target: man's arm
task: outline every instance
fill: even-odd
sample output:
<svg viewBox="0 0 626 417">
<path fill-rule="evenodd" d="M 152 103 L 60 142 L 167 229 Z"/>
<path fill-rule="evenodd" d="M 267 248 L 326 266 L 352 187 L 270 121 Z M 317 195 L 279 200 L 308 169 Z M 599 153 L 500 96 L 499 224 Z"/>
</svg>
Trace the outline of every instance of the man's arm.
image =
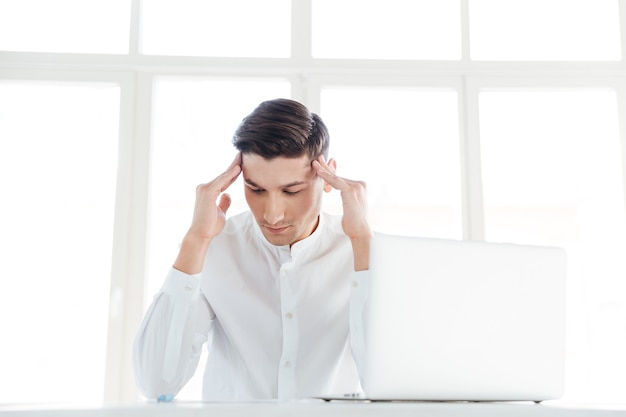
<svg viewBox="0 0 626 417">
<path fill-rule="evenodd" d="M 136 335 L 133 347 L 133 366 L 136 384 L 139 390 L 146 398 L 154 399 L 164 395 L 176 395 L 190 379 L 195 371 L 214 316 L 213 312 L 208 303 L 199 290 L 199 280 L 197 276 L 187 275 L 172 268 L 169 273 L 160 292 L 154 299 L 144 317 Z"/>
<path fill-rule="evenodd" d="M 340 191 L 343 205 L 342 227 L 345 233 L 349 238 L 352 244 L 354 259 L 354 271 L 360 271 L 369 269 L 369 260 L 370 242 L 372 234 L 371 230 L 367 221 L 367 211 L 366 184 L 361 181 L 356 181 L 350 180 L 337 176 L 334 169 L 334 162 L 328 163 L 325 162 L 322 155 L 317 161 L 313 161 L 312 166 L 318 176 L 333 188 Z"/>
<path fill-rule="evenodd" d="M 354 257 L 354 271 L 364 271 L 369 269 L 370 242 L 370 238 L 359 240 L 351 240 L 352 244 L 353 251 Z"/>
<path fill-rule="evenodd" d="M 211 182 L 199 185 L 196 190 L 196 199 L 192 223 L 181 244 L 178 256 L 159 294 L 155 298 L 145 316 L 136 336 L 133 353 L 133 363 L 137 385 L 143 395 L 149 398 L 156 398 L 162 395 L 175 395 L 186 383 L 193 374 L 198 362 L 202 345 L 205 341 L 214 313 L 199 289 L 199 273 L 203 270 L 205 256 L 211 241 L 223 230 L 225 223 L 225 214 L 230 205 L 230 196 L 222 193 L 234 182 L 241 171 L 241 156 L 238 155 L 227 170 Z M 215 202 L 220 197 L 219 203 Z"/>
<path fill-rule="evenodd" d="M 367 221 L 366 204 L 366 183 L 359 181 L 353 181 L 335 175 L 335 164 L 332 160 L 327 164 L 321 156 L 320 158 L 312 163 L 312 167 L 323 180 L 332 187 L 340 191 L 343 205 L 342 228 L 351 241 L 354 259 L 354 271 L 352 279 L 350 302 L 350 337 L 352 354 L 357 367 L 362 387 L 367 379 L 365 366 L 366 350 L 365 340 L 366 306 L 369 293 L 369 266 L 370 244 L 372 233 Z"/>
<path fill-rule="evenodd" d="M 182 242 L 178 256 L 173 265 L 175 269 L 190 275 L 198 273 L 202 271 L 205 256 L 211 240 L 223 230 L 225 223 L 225 215 L 231 203 L 231 197 L 227 194 L 222 194 L 236 179 L 241 172 L 241 154 L 238 154 L 227 170 L 211 182 L 199 185 L 196 189 L 196 199 L 192 223 Z M 220 196 L 219 204 L 215 203 Z"/>
</svg>

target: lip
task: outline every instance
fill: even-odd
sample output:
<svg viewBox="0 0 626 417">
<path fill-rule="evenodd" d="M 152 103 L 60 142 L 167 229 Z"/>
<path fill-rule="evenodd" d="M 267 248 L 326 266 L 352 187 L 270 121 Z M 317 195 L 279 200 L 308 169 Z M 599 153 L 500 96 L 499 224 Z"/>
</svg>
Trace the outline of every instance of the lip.
<svg viewBox="0 0 626 417">
<path fill-rule="evenodd" d="M 266 230 L 273 234 L 279 234 L 283 232 L 289 228 L 289 226 L 280 227 L 276 228 L 273 227 L 265 226 Z"/>
</svg>

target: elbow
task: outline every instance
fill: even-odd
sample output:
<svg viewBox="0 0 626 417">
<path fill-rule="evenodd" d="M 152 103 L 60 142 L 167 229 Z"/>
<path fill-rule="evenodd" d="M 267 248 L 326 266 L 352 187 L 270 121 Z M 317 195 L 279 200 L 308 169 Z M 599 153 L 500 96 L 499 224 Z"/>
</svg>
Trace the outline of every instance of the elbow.
<svg viewBox="0 0 626 417">
<path fill-rule="evenodd" d="M 138 390 L 142 396 L 149 400 L 162 398 L 164 396 L 168 396 L 175 397 L 180 388 L 175 384 L 176 381 L 169 383 L 164 380 L 162 376 L 161 367 L 154 367 L 134 361 L 135 363 L 134 369 L 135 383 Z"/>
<path fill-rule="evenodd" d="M 141 344 L 136 341 L 133 350 L 132 359 L 135 384 L 141 395 L 147 399 L 158 399 L 163 396 L 175 396 L 178 392 L 180 388 L 176 384 L 177 381 L 171 381 L 169 384 L 163 377 L 163 362 L 141 348 Z"/>
</svg>

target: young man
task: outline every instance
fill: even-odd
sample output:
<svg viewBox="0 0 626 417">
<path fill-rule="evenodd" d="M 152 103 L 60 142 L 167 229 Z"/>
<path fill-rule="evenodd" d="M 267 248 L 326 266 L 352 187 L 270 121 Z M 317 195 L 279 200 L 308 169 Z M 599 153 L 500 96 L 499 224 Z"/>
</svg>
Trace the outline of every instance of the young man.
<svg viewBox="0 0 626 417">
<path fill-rule="evenodd" d="M 163 285 L 146 314 L 136 337 L 133 359 L 137 384 L 144 397 L 154 398 L 175 396 L 193 374 L 197 366 L 203 343 L 207 343 L 209 353 L 203 381 L 203 400 L 287 399 L 359 391 L 358 367 L 363 359 L 362 308 L 367 295 L 370 231 L 366 217 L 365 184 L 335 175 L 336 161 L 328 160 L 329 134 L 322 120 L 299 103 L 284 98 L 261 103 L 238 127 L 233 142 L 239 153 L 226 171 L 211 182 L 197 186 L 193 222 L 182 241 L 179 253 Z M 249 211 L 225 220 L 231 200 L 224 192 L 242 174 Z M 321 212 L 322 194 L 333 189 L 340 190 L 343 203 L 343 216 L 331 216 Z"/>
</svg>

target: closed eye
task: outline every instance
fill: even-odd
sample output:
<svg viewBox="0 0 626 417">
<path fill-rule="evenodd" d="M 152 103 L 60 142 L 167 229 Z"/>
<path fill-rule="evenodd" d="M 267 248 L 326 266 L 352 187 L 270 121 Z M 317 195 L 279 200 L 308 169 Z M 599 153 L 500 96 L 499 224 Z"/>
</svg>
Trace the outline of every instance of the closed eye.
<svg viewBox="0 0 626 417">
<path fill-rule="evenodd" d="M 297 191 L 289 191 L 285 190 L 283 191 L 286 195 L 291 196 L 293 196 L 299 193 L 300 193 L 301 190 Z"/>
</svg>

